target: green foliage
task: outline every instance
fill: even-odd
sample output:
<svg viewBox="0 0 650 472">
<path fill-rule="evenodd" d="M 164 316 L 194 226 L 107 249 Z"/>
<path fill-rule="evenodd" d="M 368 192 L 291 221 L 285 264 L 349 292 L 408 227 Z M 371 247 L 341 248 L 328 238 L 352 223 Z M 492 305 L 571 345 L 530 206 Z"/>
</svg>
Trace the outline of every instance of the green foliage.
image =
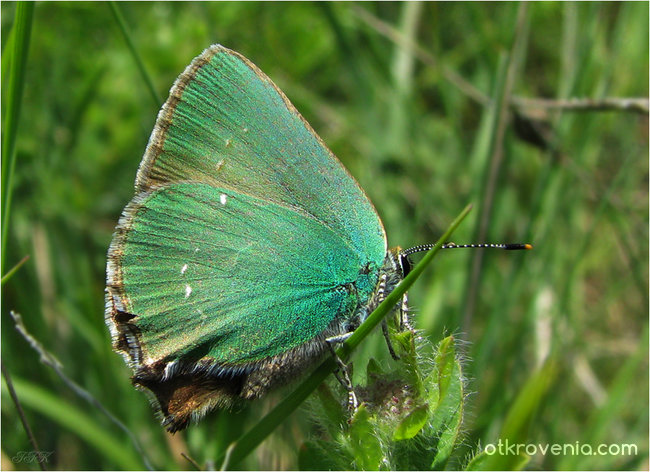
<svg viewBox="0 0 650 472">
<path fill-rule="evenodd" d="M 391 245 L 408 246 L 435 241 L 468 201 L 476 208 L 453 238 L 456 243 L 471 242 L 484 231 L 487 241 L 530 242 L 536 249 L 525 253 L 444 252 L 408 293 L 423 347 L 438 345 L 450 331 L 463 347 L 464 404 L 461 442 L 455 432 L 453 410 L 427 411 L 427 423 L 413 438 L 395 441 L 392 436 L 407 437 L 421 424 L 420 412 L 379 439 L 381 449 L 395 443 L 392 461 L 434 423 L 448 432 L 436 439 L 436 451 L 455 449 L 435 467 L 563 469 L 640 469 L 648 465 L 648 114 L 590 110 L 579 112 L 532 107 L 514 109 L 494 106 L 499 97 L 592 98 L 648 97 L 648 3 L 637 2 L 532 3 L 518 20 L 520 4 L 379 2 L 375 3 L 169 2 L 119 3 L 130 40 L 143 61 L 137 63 L 107 3 L 41 2 L 34 4 L 30 43 L 17 60 L 13 55 L 25 23 L 16 22 L 16 2 L 2 2 L 2 132 L 6 140 L 15 124 L 15 165 L 11 186 L 3 153 L 3 192 L 10 190 L 10 212 L 3 212 L 3 276 L 27 255 L 31 256 L 2 286 L 1 360 L 22 391 L 25 414 L 51 469 L 112 469 L 132 467 L 136 450 L 122 430 L 70 390 L 15 331 L 8 311 L 19 311 L 32 334 L 60 360 L 67 375 L 89 392 L 132 431 L 157 469 L 190 468 L 181 451 L 207 468 L 290 390 L 232 412 L 218 412 L 185 433 L 170 437 L 159 426 L 144 395 L 131 387 L 128 368 L 112 350 L 102 314 L 106 251 L 122 207 L 132 196 L 135 173 L 158 111 L 141 65 L 159 97 L 165 97 L 174 79 L 207 45 L 218 42 L 247 56 L 275 81 L 364 188 L 381 216 Z M 346 410 L 315 426 L 303 408 L 289 417 L 238 467 L 254 469 L 296 469 L 299 465 L 338 469 L 350 467 L 349 444 L 323 440 L 350 426 Z M 634 444 L 639 450 L 633 455 L 542 454 L 501 458 L 485 453 L 508 436 L 529 444 Z M 32 450 L 15 409 L 2 386 L 2 469 L 35 469 L 35 463 L 11 462 L 19 452 Z M 395 374 L 381 335 L 373 335 L 356 350 L 352 362 L 369 368 L 356 370 L 353 383 L 369 385 L 384 371 Z M 411 385 L 430 396 L 419 407 L 435 405 L 441 390 L 454 393 L 455 383 L 429 379 L 438 360 L 421 353 L 417 370 L 397 372 Z M 25 63 L 20 115 L 10 111 L 18 88 L 10 86 L 15 64 Z M 329 400 L 338 405 L 345 397 L 335 390 Z M 500 148 L 502 157 L 495 171 L 489 171 Z M 368 423 L 379 417 L 367 406 Z M 484 196 L 493 188 L 491 204 Z"/>
<path fill-rule="evenodd" d="M 418 354 L 419 350 L 424 350 L 423 339 L 410 331 L 393 334 L 392 339 L 399 347 L 397 351 L 400 359 L 384 371 L 373 358 L 369 360 L 366 371 L 366 384 L 355 388 L 361 404 L 347 422 L 341 422 L 346 406 L 331 401 L 331 395 L 321 395 L 322 406 L 312 410 L 324 413 L 317 421 L 323 431 L 323 438 L 306 442 L 300 449 L 299 468 L 307 470 L 326 470 L 330 468 L 348 470 L 442 470 L 454 452 L 460 440 L 465 397 L 462 368 L 451 336 L 442 340 L 433 355 Z"/>
</svg>

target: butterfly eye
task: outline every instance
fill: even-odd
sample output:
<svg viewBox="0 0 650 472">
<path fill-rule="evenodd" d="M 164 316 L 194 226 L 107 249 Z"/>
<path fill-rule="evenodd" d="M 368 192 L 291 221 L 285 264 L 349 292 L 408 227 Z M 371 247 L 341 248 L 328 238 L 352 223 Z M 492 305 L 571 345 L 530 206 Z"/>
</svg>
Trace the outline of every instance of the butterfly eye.
<svg viewBox="0 0 650 472">
<path fill-rule="evenodd" d="M 409 274 L 412 268 L 412 266 L 411 262 L 406 254 L 400 254 L 399 257 L 399 264 L 402 271 L 402 276 L 405 277 Z"/>
</svg>

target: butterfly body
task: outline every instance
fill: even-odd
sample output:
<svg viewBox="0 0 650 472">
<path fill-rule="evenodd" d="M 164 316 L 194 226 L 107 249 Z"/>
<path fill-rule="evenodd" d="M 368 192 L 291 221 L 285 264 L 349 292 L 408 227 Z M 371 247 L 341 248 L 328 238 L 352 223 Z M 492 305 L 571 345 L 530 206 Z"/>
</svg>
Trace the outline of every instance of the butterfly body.
<svg viewBox="0 0 650 472">
<path fill-rule="evenodd" d="M 116 349 L 134 370 L 133 383 L 149 392 L 169 431 L 177 431 L 210 409 L 257 397 L 299 375 L 323 355 L 327 339 L 353 331 L 403 277 L 397 251 L 387 251 L 385 234 L 379 217 L 364 192 L 277 87 L 260 70 L 241 55 L 217 45 L 206 49 L 178 78 L 160 112 L 136 178 L 136 195 L 124 210 L 110 247 L 107 267 L 106 318 Z"/>
</svg>

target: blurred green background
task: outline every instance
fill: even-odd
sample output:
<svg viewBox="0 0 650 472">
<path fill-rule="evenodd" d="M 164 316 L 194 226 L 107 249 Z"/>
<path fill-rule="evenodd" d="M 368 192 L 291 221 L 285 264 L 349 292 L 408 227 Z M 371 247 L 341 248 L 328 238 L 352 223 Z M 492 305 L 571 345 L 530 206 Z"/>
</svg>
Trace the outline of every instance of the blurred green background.
<svg viewBox="0 0 650 472">
<path fill-rule="evenodd" d="M 132 197 L 135 174 L 159 108 L 176 76 L 208 45 L 218 42 L 245 55 L 275 81 L 365 189 L 384 221 L 390 245 L 410 246 L 435 241 L 467 202 L 475 203 L 474 211 L 454 236 L 454 242 L 531 242 L 535 251 L 522 253 L 455 251 L 442 252 L 409 294 L 416 324 L 433 343 L 451 332 L 462 346 L 468 395 L 458 467 L 480 445 L 495 443 L 519 393 L 546 361 L 555 373 L 528 427 L 527 443 L 636 444 L 637 455 L 536 455 L 528 468 L 559 469 L 648 469 L 648 114 L 627 111 L 565 110 L 511 106 L 519 98 L 648 97 L 648 3 L 532 3 L 523 12 L 517 3 L 130 3 L 119 3 L 130 34 L 161 101 L 153 100 L 108 3 L 36 3 L 17 136 L 10 219 L 2 218 L 7 230 L 3 275 L 27 254 L 30 258 L 2 287 L 2 357 L 42 451 L 50 451 L 48 469 L 124 469 L 145 467 L 128 436 L 97 409 L 75 395 L 15 330 L 10 310 L 20 313 L 28 330 L 63 364 L 64 372 L 130 428 L 156 469 L 192 469 L 181 451 L 208 467 L 228 443 L 250 427 L 284 392 L 237 412 L 213 414 L 196 427 L 172 437 L 161 430 L 144 395 L 131 388 L 127 366 L 112 350 L 103 317 L 105 255 L 121 209 Z M 318 432 L 307 409 L 300 409 L 240 466 L 245 468 L 294 469 L 300 445 Z M 2 387 L 2 469 L 36 469 L 38 464 L 16 461 L 19 452 L 32 450 L 3 380 Z M 2 2 L 2 108 L 4 130 L 16 3 Z M 354 356 L 359 367 L 372 355 L 388 365 L 383 339 L 377 333 Z"/>
</svg>

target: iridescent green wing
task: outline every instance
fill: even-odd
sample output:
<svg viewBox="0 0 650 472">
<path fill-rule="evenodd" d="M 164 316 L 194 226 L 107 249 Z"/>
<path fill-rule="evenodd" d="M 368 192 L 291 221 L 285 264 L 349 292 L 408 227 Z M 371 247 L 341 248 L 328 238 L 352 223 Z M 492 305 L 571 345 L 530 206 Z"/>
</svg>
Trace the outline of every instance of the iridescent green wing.
<svg viewBox="0 0 650 472">
<path fill-rule="evenodd" d="M 163 360 L 210 358 L 224 365 L 242 365 L 275 355 L 300 345 L 320 334 L 336 319 L 344 318 L 370 295 L 385 255 L 386 243 L 380 220 L 361 189 L 272 82 L 244 58 L 216 45 L 199 56 L 178 79 L 158 119 L 136 181 L 137 196 L 126 209 L 109 252 L 107 313 L 118 349 L 124 351 L 135 366 Z M 136 343 L 142 351 L 131 349 Z"/>
<path fill-rule="evenodd" d="M 284 95 L 266 75 L 244 57 L 216 44 L 205 51 L 190 64 L 171 89 L 170 97 L 160 113 L 136 179 L 136 190 L 145 191 L 162 184 L 186 180 L 203 182 L 218 186 L 225 186 L 246 194 L 285 205 L 298 207 L 313 216 L 349 242 L 354 249 L 379 261 L 383 260 L 386 250 L 385 235 L 379 218 L 369 200 L 355 181 Z"/>
<path fill-rule="evenodd" d="M 142 365 L 162 360 L 211 358 L 221 364 L 234 366 L 253 362 L 282 353 L 315 337 L 326 330 L 335 317 L 348 314 L 357 304 L 356 294 L 348 292 L 344 285 L 359 278 L 358 268 L 367 262 L 329 228 L 299 210 L 202 183 L 181 183 L 165 186 L 149 194 L 143 194 L 129 206 L 121 222 L 112 256 L 115 263 L 113 278 L 120 281 L 115 291 L 119 309 L 136 317 L 131 321 L 139 330 Z"/>
</svg>

